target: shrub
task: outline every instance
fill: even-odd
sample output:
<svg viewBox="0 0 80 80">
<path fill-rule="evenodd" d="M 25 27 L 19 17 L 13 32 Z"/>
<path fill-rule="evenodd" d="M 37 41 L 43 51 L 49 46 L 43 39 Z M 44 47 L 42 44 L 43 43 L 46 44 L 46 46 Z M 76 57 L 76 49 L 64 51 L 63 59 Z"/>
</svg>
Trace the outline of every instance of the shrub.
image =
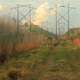
<svg viewBox="0 0 80 80">
<path fill-rule="evenodd" d="M 15 70 L 11 71 L 10 71 L 7 76 L 8 76 L 8 79 L 11 80 L 18 80 L 20 77 L 20 73 L 17 71 L 13 71 Z"/>
<path fill-rule="evenodd" d="M 22 33 L 21 30 L 19 34 L 16 33 L 16 28 L 17 30 L 16 25 L 16 21 L 13 20 L 13 19 L 6 17 L 8 18 L 4 17 L 0 17 L 0 63 L 4 63 L 9 55 L 13 53 L 14 52 L 16 48 L 15 47 L 17 43 L 17 42 L 21 41 L 22 37 Z M 17 37 L 17 35 L 18 35 L 18 36 Z"/>
</svg>

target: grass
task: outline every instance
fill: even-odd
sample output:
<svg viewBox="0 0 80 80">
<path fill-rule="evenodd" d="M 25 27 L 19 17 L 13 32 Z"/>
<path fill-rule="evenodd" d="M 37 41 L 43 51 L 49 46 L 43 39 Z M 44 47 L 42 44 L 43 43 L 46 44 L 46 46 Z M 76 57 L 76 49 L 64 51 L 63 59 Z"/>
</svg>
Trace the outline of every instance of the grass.
<svg viewBox="0 0 80 80">
<path fill-rule="evenodd" d="M 71 49 L 67 49 L 61 46 L 59 47 L 53 48 L 55 49 L 51 49 L 46 45 L 44 45 L 36 49 L 29 50 L 16 53 L 16 55 L 12 57 L 8 60 L 8 62 L 3 65 L 0 66 L 0 80 L 4 80 L 1 78 L 7 78 L 8 72 L 10 72 L 12 70 L 18 70 L 20 72 L 21 76 L 21 80 L 80 80 L 80 76 L 79 78 L 80 74 L 80 51 L 79 49 L 75 50 Z"/>
<path fill-rule="evenodd" d="M 0 63 L 0 80 L 9 80 L 8 73 L 15 71 L 19 72 L 18 78 L 20 78 L 17 80 L 80 80 L 80 49 L 73 49 L 74 46 L 72 46 L 72 42 L 67 40 L 65 41 L 61 41 L 61 44 L 60 42 L 59 46 L 53 48 L 53 49 L 47 46 L 45 42 L 45 44 L 46 45 L 41 45 L 40 47 L 35 49 L 35 48 L 33 49 L 17 52 L 16 51 L 14 55 L 9 57 L 9 58 L 6 62 L 6 63 L 2 65 Z M 5 23 L 5 21 L 3 18 L 1 21 L 0 19 L 1 31 L 1 32 L 5 32 L 5 28 L 9 33 L 5 35 L 1 34 L 0 42 L 4 44 L 5 41 L 5 45 L 4 46 L 9 43 L 9 42 L 14 44 L 16 41 L 20 40 L 19 42 L 23 39 L 23 35 L 21 31 L 20 34 L 17 35 L 20 37 L 16 38 L 16 34 L 14 34 L 16 30 L 16 26 L 15 28 L 10 30 L 9 27 L 13 27 L 17 24 L 14 22 L 10 24 L 7 24 L 7 22 L 4 26 L 3 23 Z M 30 39 L 37 37 L 38 39 L 38 37 L 42 38 L 40 37 L 48 38 L 46 37 L 50 38 L 53 37 L 53 34 L 38 27 L 36 26 L 35 28 L 35 25 L 30 25 L 32 26 L 31 31 L 32 32 L 28 35 L 31 35 L 32 38 Z M 10 23 L 10 19 L 8 22 Z M 44 42 L 46 41 L 42 41 Z M 55 35 L 54 36 L 55 38 Z M 71 46 L 68 46 L 69 45 Z"/>
</svg>

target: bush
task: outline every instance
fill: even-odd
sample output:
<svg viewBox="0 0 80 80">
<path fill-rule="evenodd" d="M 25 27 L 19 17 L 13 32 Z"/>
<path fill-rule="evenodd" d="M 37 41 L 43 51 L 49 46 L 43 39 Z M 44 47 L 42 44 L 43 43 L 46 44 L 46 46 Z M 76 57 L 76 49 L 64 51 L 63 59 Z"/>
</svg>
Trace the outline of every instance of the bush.
<svg viewBox="0 0 80 80">
<path fill-rule="evenodd" d="M 0 64 L 4 64 L 6 62 L 7 58 L 8 58 L 6 53 L 4 51 L 1 55 L 0 53 Z"/>
<path fill-rule="evenodd" d="M 16 25 L 16 21 L 15 21 L 12 19 L 4 17 L 0 17 L 0 63 L 4 63 L 6 60 L 8 56 L 14 52 L 16 48 L 15 47 L 17 43 L 17 42 L 21 41 L 22 37 L 22 33 L 21 30 L 19 34 L 16 33 L 16 28 L 17 30 Z M 17 35 L 18 35 L 18 36 L 17 37 Z"/>
<path fill-rule="evenodd" d="M 7 77 L 8 80 L 17 80 L 21 78 L 21 75 L 19 71 L 15 70 L 12 70 L 8 72 Z"/>
</svg>

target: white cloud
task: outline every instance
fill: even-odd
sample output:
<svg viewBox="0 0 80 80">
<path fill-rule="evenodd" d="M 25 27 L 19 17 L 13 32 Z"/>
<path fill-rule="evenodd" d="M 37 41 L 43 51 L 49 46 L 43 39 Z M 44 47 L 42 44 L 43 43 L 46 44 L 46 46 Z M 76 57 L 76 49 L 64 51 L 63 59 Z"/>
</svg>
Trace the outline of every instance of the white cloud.
<svg viewBox="0 0 80 80">
<path fill-rule="evenodd" d="M 6 5 L 0 4 L 0 11 L 5 11 L 9 9 L 8 5 Z"/>
<path fill-rule="evenodd" d="M 36 10 L 33 21 L 32 22 L 37 25 L 39 25 L 43 23 L 46 19 L 48 15 L 48 2 L 45 1 L 45 2 L 40 5 Z"/>
</svg>

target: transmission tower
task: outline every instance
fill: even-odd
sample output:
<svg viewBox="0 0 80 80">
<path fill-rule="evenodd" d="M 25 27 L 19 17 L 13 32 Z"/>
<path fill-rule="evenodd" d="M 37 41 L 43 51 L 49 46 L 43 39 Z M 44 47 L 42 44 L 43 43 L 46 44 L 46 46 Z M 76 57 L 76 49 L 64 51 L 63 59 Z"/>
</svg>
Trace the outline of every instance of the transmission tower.
<svg viewBox="0 0 80 80">
<path fill-rule="evenodd" d="M 61 15 L 61 20 L 62 18 L 65 22 L 66 23 L 68 24 L 68 37 L 70 37 L 70 12 L 72 9 L 76 9 L 73 7 L 72 8 L 69 1 L 68 0 L 67 11 L 66 15 Z M 59 6 L 62 7 L 66 9 L 66 6 Z M 65 17 L 67 14 L 67 18 Z"/>
</svg>

